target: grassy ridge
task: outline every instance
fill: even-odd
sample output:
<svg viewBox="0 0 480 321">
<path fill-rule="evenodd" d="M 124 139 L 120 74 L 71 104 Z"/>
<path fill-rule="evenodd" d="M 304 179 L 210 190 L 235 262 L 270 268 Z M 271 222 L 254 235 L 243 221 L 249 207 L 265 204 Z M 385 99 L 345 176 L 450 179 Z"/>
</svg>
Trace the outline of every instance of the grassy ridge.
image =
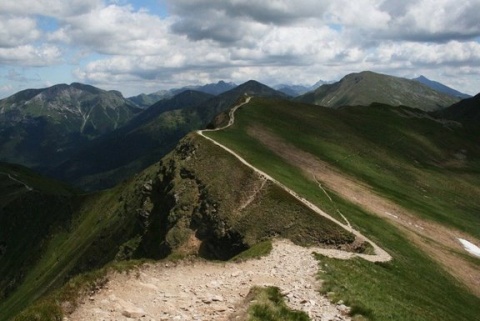
<svg viewBox="0 0 480 321">
<path fill-rule="evenodd" d="M 357 177 L 371 185 L 377 192 L 426 218 L 457 228 L 480 238 L 480 147 L 473 136 L 461 128 L 447 128 L 440 124 L 424 117 L 424 113 L 406 108 L 402 109 L 379 105 L 368 107 L 352 107 L 337 111 L 316 106 L 304 105 L 283 101 L 255 100 L 256 104 L 237 113 L 238 119 L 234 127 L 245 132 L 249 126 L 263 126 L 294 146 L 316 155 L 348 173 Z M 238 137 L 238 145 L 244 145 L 243 150 L 259 151 L 258 143 L 247 137 Z M 211 133 L 219 138 L 236 136 L 235 132 L 226 132 L 219 135 Z M 253 159 L 257 165 L 261 159 Z"/>
<path fill-rule="evenodd" d="M 236 151 L 248 161 L 313 202 L 332 215 L 336 215 L 335 209 L 339 209 L 357 229 L 369 236 L 388 251 L 395 258 L 392 262 L 384 264 L 373 264 L 360 260 L 340 261 L 324 258 L 320 258 L 326 272 L 320 277 L 327 280 L 324 289 L 335 299 L 343 299 L 353 307 L 352 314 L 359 313 L 372 320 L 474 320 L 480 313 L 480 300 L 472 295 L 437 264 L 416 248 L 394 227 L 333 195 L 331 203 L 311 179 L 303 176 L 299 169 L 287 164 L 247 133 L 248 126 L 263 126 L 296 146 L 327 160 L 349 173 L 366 180 L 385 195 L 402 204 L 415 209 L 423 216 L 478 235 L 478 218 L 468 209 L 477 208 L 476 187 L 478 167 L 476 146 L 463 136 L 468 134 L 459 131 L 447 136 L 450 131 L 430 120 L 400 117 L 394 110 L 384 106 L 368 108 L 333 111 L 317 107 L 286 102 L 253 99 L 253 102 L 237 111 L 235 125 L 223 131 L 207 134 Z M 449 139 L 457 144 L 456 148 L 466 148 L 471 157 L 460 167 L 453 168 L 437 165 L 449 157 L 451 151 L 441 141 Z M 436 201 L 456 188 L 466 192 L 465 196 L 457 192 L 457 203 L 450 204 L 452 199 Z M 424 197 L 411 182 L 422 183 L 421 179 L 425 180 L 422 186 L 429 187 L 429 198 Z M 457 177 L 459 172 L 468 178 L 462 180 L 457 178 L 450 184 L 433 185 L 439 180 Z M 441 131 L 432 137 L 421 133 L 420 129 Z M 399 136 L 400 129 L 409 133 L 401 141 Z M 362 128 L 367 126 L 379 126 L 378 131 Z M 420 147 L 413 150 L 408 145 L 414 146 L 426 139 Z M 464 203 L 465 207 L 457 208 L 458 200 Z M 347 155 L 355 155 L 355 161 L 348 160 Z M 437 217 L 436 210 L 441 210 L 444 215 Z M 412 198 L 402 198 L 413 192 Z M 391 143 L 396 141 L 403 143 L 395 145 Z M 437 155 L 432 153 L 437 148 Z"/>
</svg>

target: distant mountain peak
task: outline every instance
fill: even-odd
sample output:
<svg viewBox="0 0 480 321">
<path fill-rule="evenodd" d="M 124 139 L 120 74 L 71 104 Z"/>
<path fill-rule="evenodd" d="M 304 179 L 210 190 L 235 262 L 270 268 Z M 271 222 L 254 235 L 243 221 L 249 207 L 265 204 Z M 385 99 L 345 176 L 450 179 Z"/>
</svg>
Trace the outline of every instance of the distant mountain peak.
<svg viewBox="0 0 480 321">
<path fill-rule="evenodd" d="M 8 162 L 17 163 L 27 166 L 48 166 L 53 163 L 63 161 L 71 150 L 93 138 L 97 137 L 120 127 L 140 111 L 128 101 L 117 91 L 106 91 L 93 86 L 78 83 L 69 84 L 59 84 L 40 89 L 28 89 L 17 93 L 0 101 L 0 132 L 7 133 L 18 143 L 10 144 L 14 146 L 14 153 L 6 141 L 0 141 L 0 158 Z"/>
<path fill-rule="evenodd" d="M 250 79 L 252 80 L 249 80 L 238 86 L 241 87 L 258 86 L 263 86 L 268 87 L 268 86 L 263 84 L 256 80 Z"/>
<path fill-rule="evenodd" d="M 244 83 L 240 85 L 233 89 L 233 91 L 239 92 L 243 94 L 254 96 L 271 97 L 287 97 L 287 95 L 282 92 L 276 90 L 256 80 L 249 80 Z"/>
<path fill-rule="evenodd" d="M 420 76 L 411 80 L 413 80 L 421 83 L 435 90 L 451 96 L 456 98 L 463 99 L 471 97 L 470 95 L 461 92 L 457 90 L 443 84 L 439 82 L 431 80 L 426 77 L 422 75 Z"/>
</svg>

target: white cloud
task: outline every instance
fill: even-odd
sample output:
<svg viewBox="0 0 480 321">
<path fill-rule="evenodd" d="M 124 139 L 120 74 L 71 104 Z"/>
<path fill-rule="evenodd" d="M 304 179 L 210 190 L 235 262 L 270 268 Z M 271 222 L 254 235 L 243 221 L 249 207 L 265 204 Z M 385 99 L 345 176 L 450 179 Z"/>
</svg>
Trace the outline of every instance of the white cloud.
<svg viewBox="0 0 480 321">
<path fill-rule="evenodd" d="M 27 44 L 38 39 L 40 36 L 40 31 L 37 29 L 36 22 L 34 19 L 27 17 L 18 17 L 12 16 L 0 15 L 0 48 L 5 48 L 14 47 L 20 45 Z"/>
<path fill-rule="evenodd" d="M 471 0 L 459 2 L 452 0 L 424 0 L 416 2 L 407 2 L 404 7 L 401 14 L 397 14 L 391 25 L 391 34 L 395 33 L 399 36 L 410 40 L 443 42 L 455 39 L 462 38 L 466 39 L 480 36 L 480 19 L 478 19 L 478 12 L 480 12 L 480 1 L 476 0 Z"/>
<path fill-rule="evenodd" d="M 435 67 L 443 65 L 459 66 L 480 65 L 480 43 L 471 41 L 467 42 L 450 41 L 450 42 L 443 44 L 419 43 L 415 42 L 401 43 L 390 43 L 382 45 L 378 47 L 378 55 L 373 60 L 377 58 L 379 62 L 386 64 L 393 62 L 400 61 L 413 66 L 417 65 L 422 66 L 430 66 Z"/>
<path fill-rule="evenodd" d="M 166 0 L 169 15 L 165 18 L 153 14 L 154 10 L 134 9 L 133 0 L 37 0 L 5 0 L 0 2 L 0 64 L 11 66 L 41 66 L 69 62 L 78 80 L 100 86 L 130 91 L 141 87 L 156 90 L 165 87 L 225 79 L 239 82 L 254 78 L 272 84 L 283 82 L 313 83 L 320 79 L 336 79 L 348 73 L 369 69 L 401 76 L 419 73 L 434 74 L 440 80 L 455 77 L 463 87 L 458 89 L 473 92 L 480 88 L 479 52 L 480 20 L 477 16 L 480 9 L 480 0 L 455 1 L 451 0 L 360 0 L 356 1 L 294 0 L 255 1 L 251 0 Z M 38 15 L 53 19 L 53 23 L 43 30 Z M 62 60 L 61 53 L 69 53 L 68 57 Z"/>
<path fill-rule="evenodd" d="M 364 31 L 368 31 L 372 33 L 378 32 L 380 30 L 385 30 L 392 18 L 389 13 L 383 11 L 380 7 L 382 1 L 362 0 L 351 1 L 345 0 L 337 0 L 332 4 L 331 9 L 328 13 L 328 17 L 331 22 L 337 23 L 348 29 L 349 28 L 359 29 Z"/>
<path fill-rule="evenodd" d="M 0 3 L 0 12 L 6 14 L 21 15 L 19 16 L 30 15 L 40 15 L 54 17 L 58 18 L 76 15 L 85 13 L 95 9 L 102 5 L 103 1 L 101 0 L 71 0 L 67 1 L 61 0 L 2 0 Z"/>
<path fill-rule="evenodd" d="M 144 11 L 134 11 L 131 6 L 122 6 L 110 5 L 87 13 L 66 18 L 62 20 L 62 27 L 49 35 L 52 41 L 58 41 L 68 43 L 72 45 L 89 48 L 99 53 L 111 55 L 144 55 L 155 54 L 161 52 L 163 48 L 167 46 L 168 30 L 169 23 Z"/>
<path fill-rule="evenodd" d="M 47 66 L 61 62 L 61 56 L 62 58 L 61 50 L 57 47 L 48 45 L 37 47 L 30 45 L 23 45 L 18 47 L 8 48 L 0 48 L 0 64 L 11 66 L 18 66 L 41 67 Z"/>
</svg>

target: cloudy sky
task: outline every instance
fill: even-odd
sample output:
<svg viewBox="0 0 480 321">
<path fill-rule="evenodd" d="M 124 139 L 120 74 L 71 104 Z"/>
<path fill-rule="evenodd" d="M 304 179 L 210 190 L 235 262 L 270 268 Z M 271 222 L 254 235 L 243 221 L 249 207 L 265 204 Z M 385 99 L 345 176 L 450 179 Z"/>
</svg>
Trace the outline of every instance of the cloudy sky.
<svg viewBox="0 0 480 321">
<path fill-rule="evenodd" d="M 83 82 L 106 89 L 117 89 L 127 96 L 191 84 L 201 84 L 223 80 L 240 83 L 253 78 L 271 86 L 280 83 L 312 84 L 320 80 L 337 80 L 349 73 L 369 70 L 409 78 L 423 75 L 470 94 L 480 93 L 480 0 L 273 0 L 267 1 L 245 0 L 0 0 L 0 99 L 25 88 L 40 88 L 59 83 Z"/>
</svg>

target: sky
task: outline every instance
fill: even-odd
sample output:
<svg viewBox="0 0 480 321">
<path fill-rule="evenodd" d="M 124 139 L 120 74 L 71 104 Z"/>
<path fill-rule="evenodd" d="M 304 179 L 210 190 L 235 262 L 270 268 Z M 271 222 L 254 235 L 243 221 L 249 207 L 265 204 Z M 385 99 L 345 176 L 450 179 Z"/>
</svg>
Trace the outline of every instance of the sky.
<svg viewBox="0 0 480 321">
<path fill-rule="evenodd" d="M 480 0 L 273 0 L 267 1 L 247 0 L 0 0 L 0 99 L 27 88 L 42 88 L 61 83 L 81 82 L 109 90 L 120 90 L 125 97 L 188 85 L 197 85 L 225 80 L 239 84 L 254 79 L 271 86 L 281 83 L 311 85 L 320 80 L 338 80 L 347 74 L 367 70 L 408 78 L 422 75 L 472 95 L 480 92 Z"/>
</svg>

